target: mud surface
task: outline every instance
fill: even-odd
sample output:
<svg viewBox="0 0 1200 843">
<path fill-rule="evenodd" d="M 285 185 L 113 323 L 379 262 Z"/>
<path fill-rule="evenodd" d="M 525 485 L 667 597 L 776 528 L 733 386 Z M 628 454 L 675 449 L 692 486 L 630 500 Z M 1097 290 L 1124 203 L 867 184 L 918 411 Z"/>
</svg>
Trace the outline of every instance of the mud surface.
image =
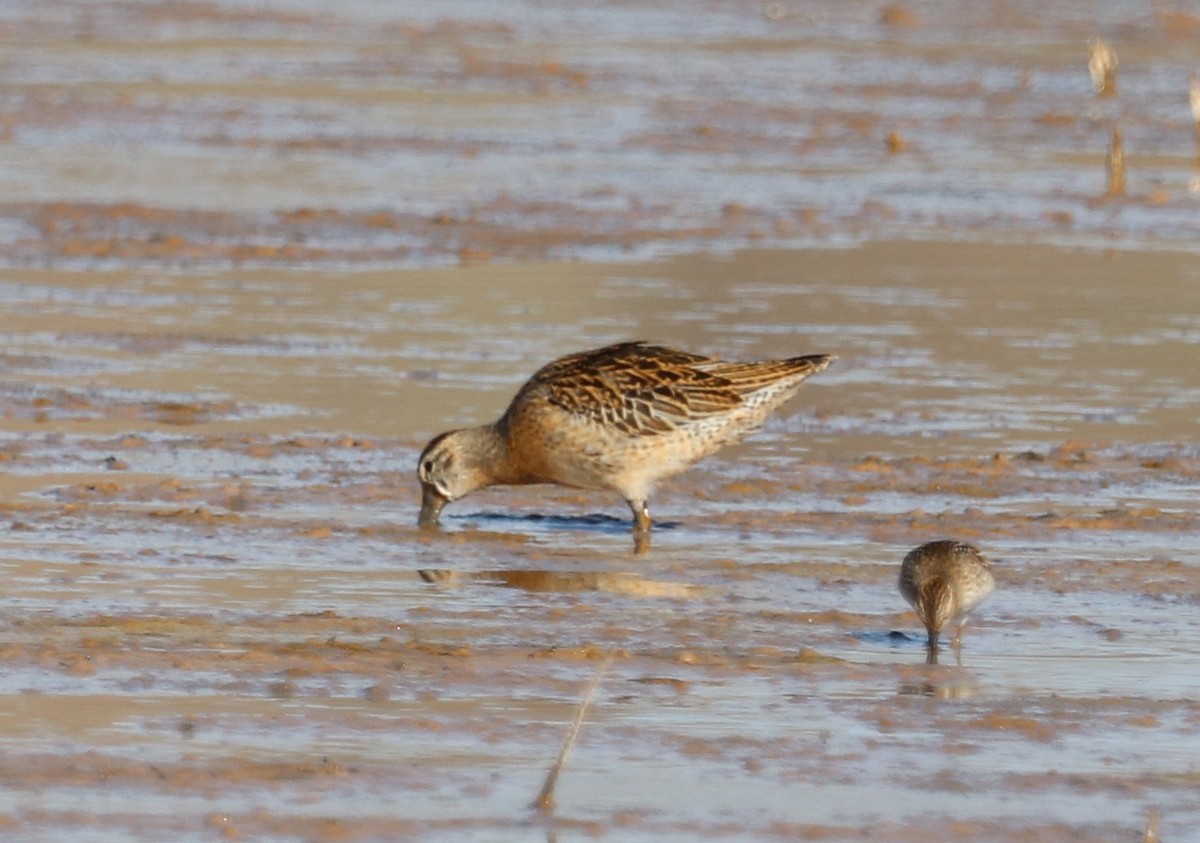
<svg viewBox="0 0 1200 843">
<path fill-rule="evenodd" d="M 90 265 L 420 265 L 501 260 L 622 259 L 697 249 L 847 243 L 878 237 L 988 239 L 1033 233 L 1060 242 L 1167 242 L 1194 248 L 1200 169 L 1188 97 L 1200 12 L 1184 4 L 1105 3 L 1103 11 L 1064 2 L 1010 2 L 974 10 L 943 2 L 881 4 L 682 2 L 573 4 L 560 2 L 389 4 L 350 0 L 335 7 L 309 1 L 105 3 L 11 0 L 0 13 L 0 145 L 0 244 L 8 262 Z M 1118 98 L 1098 99 L 1087 74 L 1088 41 L 1108 38 L 1118 55 Z M 1125 197 L 1108 197 L 1105 156 L 1115 126 L 1123 131 L 1128 184 Z"/>
<path fill-rule="evenodd" d="M 555 5 L 319 6 L 297 3 L 13 4 L 0 14 L 0 182 L 0 741 L 0 835 L 18 841 L 664 840 L 1132 840 L 1157 816 L 1163 839 L 1184 839 L 1200 822 L 1198 613 L 1200 268 L 1185 79 L 1200 17 L 1120 2 L 1090 20 L 1063 4 L 857 6 L 853 4 Z M 666 484 L 650 505 L 657 523 L 650 553 L 634 555 L 624 503 L 600 495 L 539 487 L 487 491 L 448 506 L 441 535 L 417 532 L 416 454 L 435 432 L 496 417 L 523 378 L 556 354 L 635 336 L 738 358 L 830 351 L 840 358 L 752 439 Z M 995 561 L 998 589 L 967 626 L 962 657 L 927 666 L 919 624 L 896 591 L 899 560 L 911 546 L 940 536 L 972 541 Z M 548 815 L 530 808 L 592 676 L 611 658 Z M 1121 55 L 1121 97 L 1101 102 L 1087 88 L 1086 40 L 1107 36 Z M 1130 196 L 1104 199 L 1103 143 L 1119 117 L 1130 151 Z"/>
</svg>

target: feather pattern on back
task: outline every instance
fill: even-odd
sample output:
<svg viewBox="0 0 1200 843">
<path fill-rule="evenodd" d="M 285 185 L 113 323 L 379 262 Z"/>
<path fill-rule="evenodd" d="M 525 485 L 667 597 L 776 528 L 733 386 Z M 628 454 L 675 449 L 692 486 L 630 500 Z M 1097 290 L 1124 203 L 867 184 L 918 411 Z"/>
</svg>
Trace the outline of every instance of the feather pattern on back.
<svg viewBox="0 0 1200 843">
<path fill-rule="evenodd" d="M 728 414 L 747 403 L 755 404 L 755 393 L 767 391 L 766 399 L 799 383 L 804 378 L 824 368 L 832 358 L 824 354 L 758 363 L 732 363 L 642 342 L 626 342 L 561 358 L 540 369 L 512 401 L 515 408 L 540 391 L 549 402 L 576 416 L 631 436 L 652 436 L 679 430 L 693 423 Z"/>
</svg>

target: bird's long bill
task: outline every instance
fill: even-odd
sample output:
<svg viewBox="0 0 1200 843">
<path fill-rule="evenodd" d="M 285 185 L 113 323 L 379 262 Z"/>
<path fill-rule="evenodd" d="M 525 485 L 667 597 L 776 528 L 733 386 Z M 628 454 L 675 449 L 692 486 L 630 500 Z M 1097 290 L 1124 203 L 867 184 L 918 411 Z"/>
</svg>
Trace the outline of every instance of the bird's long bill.
<svg viewBox="0 0 1200 843">
<path fill-rule="evenodd" d="M 441 511 L 449 500 L 439 492 L 433 484 L 424 484 L 423 490 L 422 504 L 418 520 L 418 527 L 424 527 L 437 526 Z"/>
</svg>

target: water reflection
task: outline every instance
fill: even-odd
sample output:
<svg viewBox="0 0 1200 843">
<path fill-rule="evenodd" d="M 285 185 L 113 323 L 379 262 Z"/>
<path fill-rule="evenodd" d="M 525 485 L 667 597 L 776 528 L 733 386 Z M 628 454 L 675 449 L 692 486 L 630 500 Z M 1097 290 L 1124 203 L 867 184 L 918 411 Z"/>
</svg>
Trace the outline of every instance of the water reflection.
<svg viewBox="0 0 1200 843">
<path fill-rule="evenodd" d="M 945 673 L 931 674 L 925 681 L 901 683 L 898 689 L 898 694 L 904 696 L 921 696 L 939 699 L 967 699 L 980 695 L 980 685 L 968 674 L 957 669 Z"/>
<path fill-rule="evenodd" d="M 489 523 L 513 523 L 537 525 L 553 530 L 581 530 L 612 534 L 627 534 L 631 531 L 629 519 L 602 513 L 567 515 L 536 513 L 515 513 L 492 511 L 486 511 L 465 515 L 453 515 L 446 518 L 459 519 L 471 527 L 480 522 Z M 651 546 L 651 531 L 633 529 L 632 534 L 633 551 L 635 555 L 642 555 L 648 552 Z M 654 521 L 654 530 L 672 530 L 680 526 L 679 521 Z"/>
<path fill-rule="evenodd" d="M 418 574 L 425 582 L 442 585 L 458 585 L 469 582 L 492 583 L 529 592 L 556 592 L 560 593 L 601 592 L 647 598 L 692 599 L 702 595 L 706 589 L 696 585 L 648 579 L 638 574 L 611 572 L 560 572 L 545 570 L 510 570 L 457 571 L 448 569 L 427 568 L 418 570 Z"/>
<path fill-rule="evenodd" d="M 619 517 L 603 513 L 595 513 L 568 515 L 536 513 L 516 513 L 493 511 L 484 511 L 466 515 L 449 515 L 447 519 L 460 519 L 467 521 L 523 522 L 547 526 L 554 529 L 586 529 L 612 533 L 627 533 L 631 527 L 629 517 Z M 681 522 L 655 520 L 654 529 L 674 529 L 680 526 Z"/>
<path fill-rule="evenodd" d="M 939 655 L 940 649 L 936 642 L 928 642 L 926 646 L 926 658 L 925 663 L 928 665 L 937 665 L 939 662 Z M 961 658 L 961 646 L 951 647 L 954 654 L 956 666 L 961 667 L 962 663 Z"/>
<path fill-rule="evenodd" d="M 981 691 L 980 684 L 970 672 L 962 666 L 960 654 L 956 651 L 954 665 L 939 663 L 937 649 L 926 648 L 926 658 L 923 666 L 915 666 L 905 669 L 906 679 L 900 683 L 897 693 L 903 696 L 920 696 L 941 699 L 963 699 L 977 696 Z"/>
</svg>

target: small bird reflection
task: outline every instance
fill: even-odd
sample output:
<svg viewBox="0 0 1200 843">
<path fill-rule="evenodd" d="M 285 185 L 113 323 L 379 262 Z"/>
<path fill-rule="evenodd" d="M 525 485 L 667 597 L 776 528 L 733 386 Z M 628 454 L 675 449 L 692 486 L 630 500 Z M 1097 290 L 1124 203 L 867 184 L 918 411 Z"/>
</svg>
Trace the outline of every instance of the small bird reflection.
<svg viewBox="0 0 1200 843">
<path fill-rule="evenodd" d="M 937 679 L 931 678 L 922 682 L 909 682 L 899 685 L 898 694 L 906 696 L 920 696 L 938 699 L 965 699 L 976 696 L 979 692 L 979 685 L 966 674 L 960 674 L 956 672 Z"/>
</svg>

